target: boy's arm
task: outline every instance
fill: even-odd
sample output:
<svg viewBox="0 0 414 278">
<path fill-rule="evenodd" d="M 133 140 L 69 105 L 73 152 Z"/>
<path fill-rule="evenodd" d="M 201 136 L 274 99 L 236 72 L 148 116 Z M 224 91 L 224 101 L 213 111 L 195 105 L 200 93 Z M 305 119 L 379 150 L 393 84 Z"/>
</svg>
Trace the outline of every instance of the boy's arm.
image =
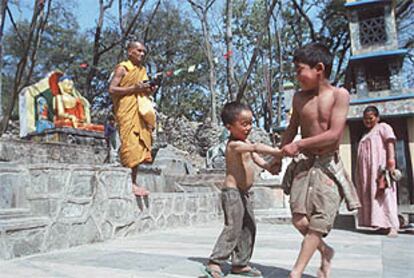
<svg viewBox="0 0 414 278">
<path fill-rule="evenodd" d="M 334 143 L 339 144 L 346 124 L 346 119 L 349 106 L 349 94 L 347 90 L 342 88 L 335 91 L 335 95 L 336 94 L 334 106 L 331 115 L 328 129 L 320 134 L 302 139 L 289 144 L 283 147 L 282 150 L 285 155 L 293 156 L 303 150 L 310 148 L 314 148 L 328 146 L 334 144 Z"/>
<path fill-rule="evenodd" d="M 252 158 L 255 163 L 255 164 L 264 169 L 270 172 L 271 168 L 271 164 L 269 163 L 259 155 L 257 153 L 253 152 L 252 154 Z"/>
<path fill-rule="evenodd" d="M 235 152 L 239 153 L 252 152 L 257 152 L 271 155 L 276 156 L 280 158 L 282 157 L 282 152 L 277 148 L 272 147 L 261 143 L 257 143 L 253 144 L 249 142 L 237 141 L 233 141 L 228 144 L 228 147 L 232 148 Z"/>
<path fill-rule="evenodd" d="M 299 125 L 299 119 L 297 111 L 298 103 L 298 93 L 295 93 L 295 94 L 292 101 L 292 114 L 287 128 L 284 132 L 282 138 L 281 147 L 282 147 L 292 142 L 297 134 L 298 129 Z M 282 156 L 277 158 L 272 159 L 269 163 L 270 164 L 269 169 L 270 170 L 266 169 L 272 174 L 275 175 L 279 174 L 281 170 L 282 164 L 281 158 L 282 158 L 284 154 L 283 152 L 283 148 L 281 150 L 282 152 Z"/>
<path fill-rule="evenodd" d="M 277 148 L 269 146 L 265 144 L 259 143 L 255 143 L 254 146 L 254 152 L 263 153 L 261 154 L 266 154 L 278 157 L 278 158 L 282 158 L 283 156 L 282 151 Z"/>
<path fill-rule="evenodd" d="M 232 141 L 227 144 L 227 147 L 238 153 L 253 152 L 255 147 L 254 146 L 253 144 L 247 142 L 239 141 Z"/>
</svg>

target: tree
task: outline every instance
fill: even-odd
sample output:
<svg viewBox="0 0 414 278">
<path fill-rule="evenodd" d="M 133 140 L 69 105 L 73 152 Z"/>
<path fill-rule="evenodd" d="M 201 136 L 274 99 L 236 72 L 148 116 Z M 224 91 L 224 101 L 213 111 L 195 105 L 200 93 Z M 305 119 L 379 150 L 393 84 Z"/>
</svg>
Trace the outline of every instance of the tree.
<svg viewBox="0 0 414 278">
<path fill-rule="evenodd" d="M 7 5 L 8 0 L 0 0 L 0 122 L 3 117 L 3 105 L 2 101 L 3 97 L 2 90 L 2 75 L 3 55 L 3 34 Z"/>
<path fill-rule="evenodd" d="M 13 110 L 19 91 L 29 83 L 36 63 L 36 56 L 40 41 L 48 19 L 52 0 L 47 1 L 43 0 L 35 0 L 31 23 L 30 24 L 28 35 L 23 42 L 24 50 L 21 58 L 17 65 L 12 93 L 7 110 L 2 120 L 0 130 L 0 136 L 4 133 L 7 128 L 9 120 Z M 30 63 L 28 68 L 25 67 Z"/>
<path fill-rule="evenodd" d="M 214 61 L 214 56 L 213 52 L 211 39 L 210 30 L 208 23 L 208 12 L 211 7 L 214 4 L 215 0 L 205 0 L 204 5 L 203 5 L 192 0 L 187 0 L 190 4 L 192 8 L 197 15 L 202 27 L 202 32 L 204 40 L 204 51 L 208 61 L 209 67 L 209 87 L 211 95 L 211 121 L 213 125 L 217 124 L 216 99 L 216 84 L 217 80 L 216 77 L 216 73 Z"/>
<path fill-rule="evenodd" d="M 227 76 L 227 82 L 228 92 L 231 100 L 235 100 L 237 96 L 236 93 L 236 88 L 234 72 L 233 57 L 233 43 L 232 39 L 233 35 L 232 32 L 233 10 L 233 0 L 226 0 L 226 34 L 227 58 L 227 64 L 226 68 Z"/>
</svg>

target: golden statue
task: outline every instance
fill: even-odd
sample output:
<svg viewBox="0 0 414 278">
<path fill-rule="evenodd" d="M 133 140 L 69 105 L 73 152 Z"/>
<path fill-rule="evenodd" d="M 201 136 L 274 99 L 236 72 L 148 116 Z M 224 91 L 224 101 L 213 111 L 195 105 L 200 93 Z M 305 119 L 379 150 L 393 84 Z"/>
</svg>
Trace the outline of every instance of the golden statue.
<svg viewBox="0 0 414 278">
<path fill-rule="evenodd" d="M 55 112 L 56 112 L 54 121 L 55 127 L 70 127 L 88 130 L 99 131 L 103 131 L 104 129 L 103 125 L 90 124 L 90 105 L 86 98 L 80 95 L 80 94 L 75 88 L 73 82 L 70 77 L 66 76 L 61 76 L 58 83 L 59 93 L 55 95 Z"/>
</svg>

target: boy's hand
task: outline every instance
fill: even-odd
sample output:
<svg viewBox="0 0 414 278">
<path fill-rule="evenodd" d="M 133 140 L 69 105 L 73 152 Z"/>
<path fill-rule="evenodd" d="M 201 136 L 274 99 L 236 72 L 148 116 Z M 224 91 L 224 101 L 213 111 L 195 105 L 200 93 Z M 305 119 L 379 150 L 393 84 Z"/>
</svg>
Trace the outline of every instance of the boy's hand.
<svg viewBox="0 0 414 278">
<path fill-rule="evenodd" d="M 281 149 L 283 154 L 286 156 L 288 156 L 292 157 L 298 154 L 299 154 L 299 146 L 296 141 L 286 145 Z"/>
<path fill-rule="evenodd" d="M 269 165 L 266 170 L 270 172 L 272 175 L 276 175 L 280 173 L 282 164 L 282 160 L 280 159 L 273 159 L 267 164 Z"/>
</svg>

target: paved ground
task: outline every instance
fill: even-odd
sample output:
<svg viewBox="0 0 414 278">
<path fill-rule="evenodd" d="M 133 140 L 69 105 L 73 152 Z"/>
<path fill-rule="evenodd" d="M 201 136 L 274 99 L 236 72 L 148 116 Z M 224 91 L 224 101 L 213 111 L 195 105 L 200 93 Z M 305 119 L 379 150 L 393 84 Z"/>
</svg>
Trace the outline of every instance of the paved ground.
<svg viewBox="0 0 414 278">
<path fill-rule="evenodd" d="M 0 262 L 0 277 L 112 277 L 169 278 L 193 278 L 202 277 L 201 268 L 206 261 L 210 251 L 221 228 L 222 222 L 214 222 L 206 225 L 147 233 L 137 237 L 127 238 L 75 248 L 13 260 Z M 397 239 L 390 239 L 383 236 L 342 230 L 333 230 L 327 240 L 336 250 L 334 261 L 332 277 L 341 277 L 345 278 L 354 277 L 414 277 L 414 235 L 402 234 Z M 253 265 L 262 271 L 265 277 L 274 278 L 287 276 L 300 247 L 301 237 L 290 225 L 259 224 L 256 248 L 252 260 Z M 305 277 L 314 277 L 319 261 L 319 255 L 315 255 L 306 271 Z M 240 277 L 229 274 L 227 277 Z"/>
</svg>

